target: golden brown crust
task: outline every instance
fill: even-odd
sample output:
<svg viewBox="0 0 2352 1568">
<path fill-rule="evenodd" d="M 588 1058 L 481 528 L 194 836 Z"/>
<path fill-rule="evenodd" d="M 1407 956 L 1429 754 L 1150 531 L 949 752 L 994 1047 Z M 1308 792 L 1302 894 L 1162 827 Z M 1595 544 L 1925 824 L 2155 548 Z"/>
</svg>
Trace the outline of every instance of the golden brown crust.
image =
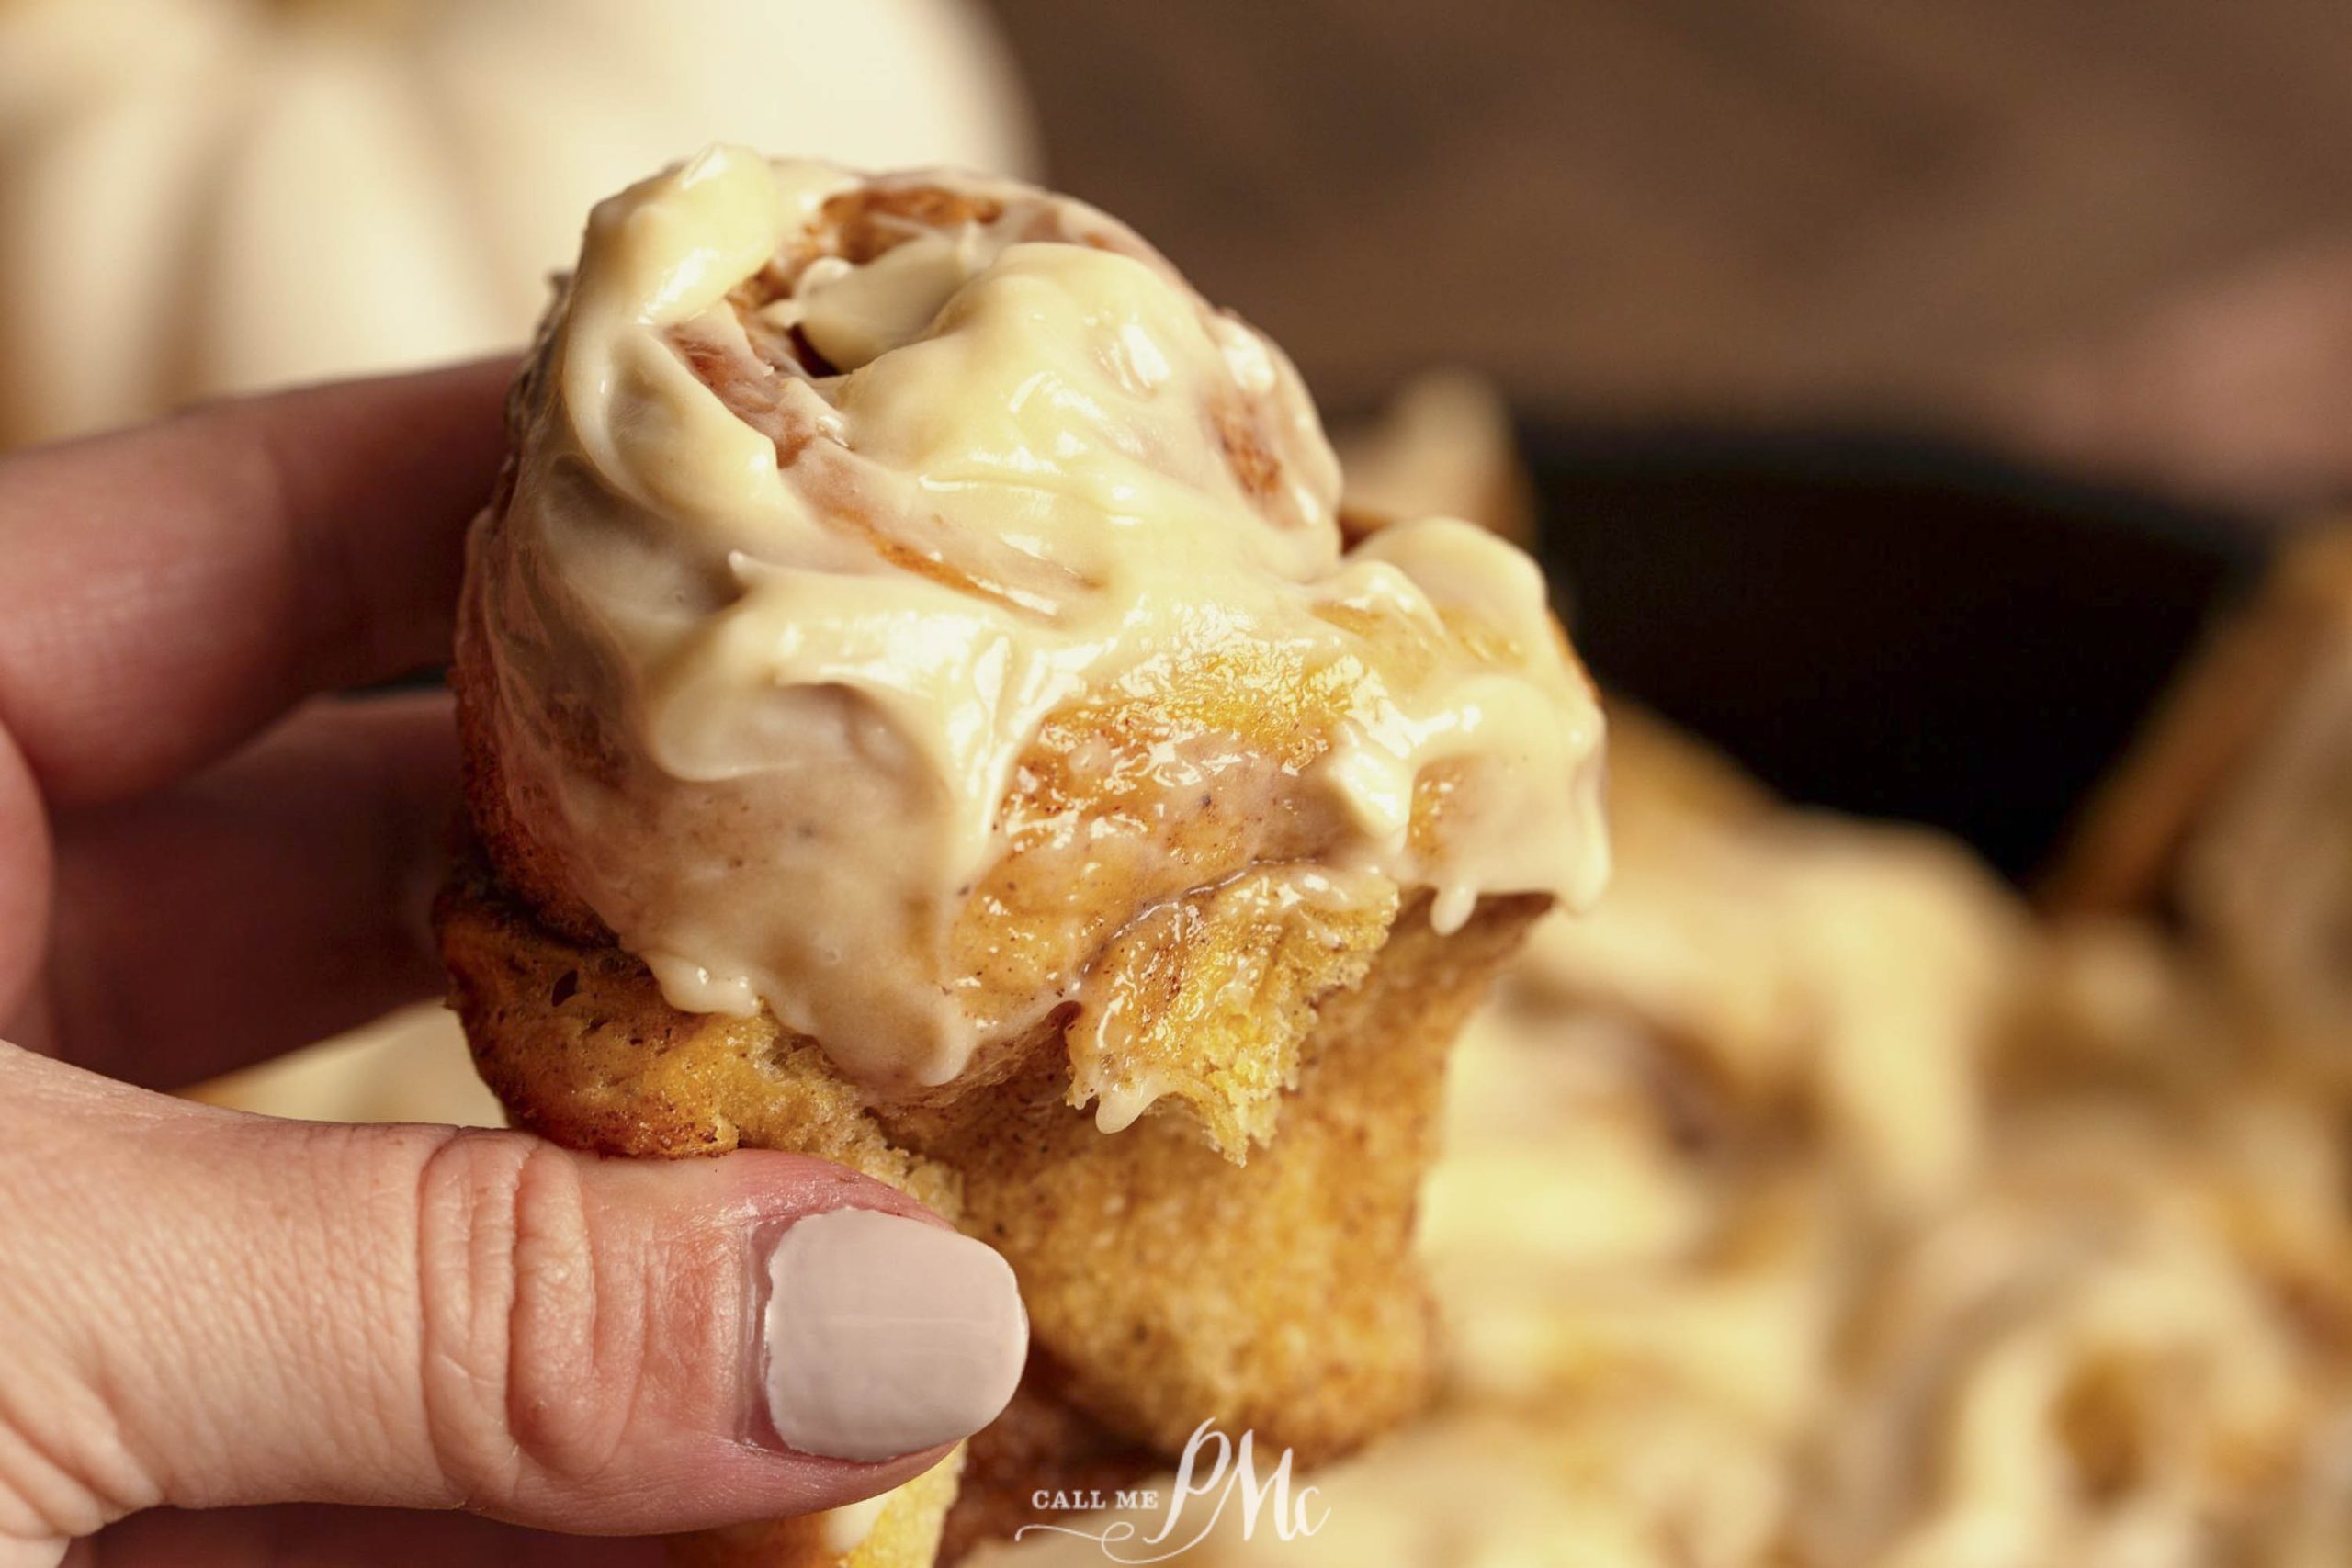
<svg viewBox="0 0 2352 1568">
<path fill-rule="evenodd" d="M 1423 1400 L 1434 1345 L 1411 1241 L 1419 1182 L 1431 1160 L 1445 1060 L 1458 1026 L 1544 904 L 1542 898 L 1490 901 L 1463 931 L 1442 938 L 1430 930 L 1422 905 L 1403 916 L 1361 985 L 1324 999 L 1307 1042 L 1296 1089 L 1283 1098 L 1278 1134 L 1239 1167 L 1220 1156 L 1183 1118 L 1155 1114 L 1107 1135 L 1063 1102 L 1057 1077 L 1043 1074 L 1005 1085 L 980 1105 L 895 1115 L 901 1140 L 957 1169 L 965 1184 L 964 1228 L 1003 1251 L 1022 1279 L 1035 1336 L 1066 1368 L 1069 1398 L 1112 1428 L 1173 1454 L 1204 1418 L 1312 1464 L 1345 1452 L 1405 1418 Z"/>
<path fill-rule="evenodd" d="M 613 944 L 578 944 L 548 929 L 477 873 L 450 884 L 435 907 L 441 951 L 451 979 L 451 1004 L 463 1021 L 478 1068 L 515 1123 L 570 1148 L 639 1157 L 678 1158 L 724 1154 L 739 1146 L 790 1149 L 833 1160 L 909 1192 L 951 1218 L 958 1207 L 953 1174 L 893 1145 L 851 1085 L 836 1074 L 813 1042 L 777 1028 L 772 1020 L 686 1014 L 668 1006 L 644 965 Z"/>
<path fill-rule="evenodd" d="M 1334 991 L 1359 985 L 1390 932 L 1398 901 L 1387 883 L 1340 891 L 1327 879 L 1306 881 L 1280 867 L 1260 869 L 1161 906 L 1129 924 L 1104 950 L 1102 964 L 1110 977 L 1101 992 L 1098 1015 L 1072 1022 L 1067 1052 L 1073 1103 L 1098 1097 L 1108 1106 L 1125 1106 L 1142 1095 L 1156 1095 L 1163 1111 L 1188 1112 L 1221 1156 L 1237 1160 L 1272 1140 L 1285 1089 L 1295 1087 L 1320 1001 Z"/>
<path fill-rule="evenodd" d="M 1488 901 L 1460 932 L 1436 935 L 1420 905 L 1402 916 L 1360 986 L 1323 999 L 1302 1053 L 1297 1089 L 1283 1097 L 1279 1135 L 1239 1165 L 1222 1157 L 1186 1118 L 1155 1113 L 1114 1134 L 1069 1104 L 1064 1071 L 1039 1066 L 986 1093 L 932 1107 L 869 1111 L 811 1043 L 772 1021 L 683 1015 L 668 1006 L 640 964 L 615 947 L 571 944 L 476 880 L 454 886 L 440 907 L 443 952 L 478 1064 L 517 1121 L 571 1146 L 667 1158 L 741 1146 L 786 1147 L 833 1158 L 911 1191 L 1006 1254 L 1022 1280 L 1036 1341 L 1066 1369 L 1069 1398 L 1113 1430 L 1171 1454 L 1204 1418 L 1311 1463 L 1350 1450 L 1408 1415 L 1426 1393 L 1432 1330 L 1410 1241 L 1419 1184 L 1430 1160 L 1445 1058 L 1455 1029 L 1545 903 L 1540 897 Z"/>
</svg>

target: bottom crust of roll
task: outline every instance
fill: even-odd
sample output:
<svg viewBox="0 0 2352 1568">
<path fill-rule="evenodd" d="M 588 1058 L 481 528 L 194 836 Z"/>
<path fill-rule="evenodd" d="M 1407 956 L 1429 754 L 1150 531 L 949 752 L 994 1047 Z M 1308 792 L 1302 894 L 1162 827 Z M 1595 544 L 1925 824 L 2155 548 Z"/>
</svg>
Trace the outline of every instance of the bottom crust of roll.
<svg viewBox="0 0 2352 1568">
<path fill-rule="evenodd" d="M 826 1156 L 908 1191 L 1007 1256 L 1022 1283 L 1037 1353 L 1057 1370 L 1048 1389 L 1034 1389 L 1019 1441 L 981 1439 L 957 1543 L 967 1544 L 1026 1512 L 1026 1495 L 1058 1466 L 1178 1456 L 1204 1421 L 1235 1440 L 1250 1432 L 1265 1465 L 1288 1449 L 1302 1468 L 1341 1455 L 1404 1420 L 1424 1403 L 1432 1372 L 1434 1322 L 1411 1245 L 1419 1187 L 1433 1157 L 1445 1063 L 1454 1033 L 1548 901 L 1537 897 L 1486 900 L 1460 931 L 1435 932 L 1424 899 L 1407 907 L 1359 983 L 1318 998 L 1272 1140 L 1236 1162 L 1211 1147 L 1193 1120 L 1155 1111 L 1109 1134 L 1069 1101 L 1067 1068 L 1044 1051 L 1015 1077 L 929 1106 L 878 1106 L 833 1071 L 820 1046 L 773 1021 L 683 1014 L 668 1005 L 642 964 L 615 946 L 579 944 L 548 929 L 485 874 L 449 887 L 437 913 L 453 995 L 481 1071 L 516 1123 L 569 1146 L 639 1157 L 687 1157 L 752 1145 Z M 1038 1419 L 1059 1404 L 1079 1419 Z M 776 1526 L 760 1540 L 797 1539 Z"/>
</svg>

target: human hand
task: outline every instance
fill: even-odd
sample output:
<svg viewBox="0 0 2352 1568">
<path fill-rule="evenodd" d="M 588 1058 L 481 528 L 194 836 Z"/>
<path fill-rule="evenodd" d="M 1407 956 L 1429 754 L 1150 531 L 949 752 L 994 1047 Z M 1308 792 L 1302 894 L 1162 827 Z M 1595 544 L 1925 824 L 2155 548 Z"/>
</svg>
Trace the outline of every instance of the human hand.
<svg viewBox="0 0 2352 1568">
<path fill-rule="evenodd" d="M 942 1231 L 904 1196 L 828 1163 L 770 1152 L 655 1166 L 581 1157 L 520 1134 L 281 1122 L 178 1101 L 161 1094 L 439 990 L 424 916 L 458 801 L 454 731 L 443 696 L 330 696 L 445 658 L 468 518 L 492 487 L 507 367 L 486 366 L 218 406 L 146 429 L 0 459 L 0 1564 L 240 1562 L 503 1564 L 658 1561 L 649 1542 L 558 1540 L 513 1525 L 606 1535 L 679 1530 L 839 1506 L 909 1479 L 1002 1404 L 1024 1344 L 1010 1272 L 991 1251 Z M 763 1322 L 821 1345 L 877 1409 L 900 1394 L 902 1456 L 867 1462 L 786 1450 L 760 1395 Z M 772 1310 L 753 1287 L 763 1251 L 798 1217 L 847 1207 L 900 1215 L 800 1276 L 779 1265 Z M 845 1278 L 907 1316 L 887 1328 L 840 1303 Z"/>
</svg>

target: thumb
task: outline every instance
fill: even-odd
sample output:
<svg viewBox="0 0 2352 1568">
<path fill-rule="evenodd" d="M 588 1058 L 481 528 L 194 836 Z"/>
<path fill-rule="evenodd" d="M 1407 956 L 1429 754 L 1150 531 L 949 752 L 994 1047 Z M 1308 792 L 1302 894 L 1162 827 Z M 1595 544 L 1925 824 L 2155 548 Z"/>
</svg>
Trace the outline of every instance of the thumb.
<svg viewBox="0 0 2352 1568">
<path fill-rule="evenodd" d="M 521 1134 L 285 1122 L 169 1101 L 0 1043 L 0 1546 L 57 1543 L 140 1507 L 306 1500 L 472 1509 L 524 1524 L 590 1533 L 662 1533 L 836 1506 L 905 1481 L 998 1412 L 1017 1381 L 1027 1336 L 1010 1269 L 894 1190 L 824 1161 L 774 1153 L 652 1165 L 582 1156 Z"/>
</svg>

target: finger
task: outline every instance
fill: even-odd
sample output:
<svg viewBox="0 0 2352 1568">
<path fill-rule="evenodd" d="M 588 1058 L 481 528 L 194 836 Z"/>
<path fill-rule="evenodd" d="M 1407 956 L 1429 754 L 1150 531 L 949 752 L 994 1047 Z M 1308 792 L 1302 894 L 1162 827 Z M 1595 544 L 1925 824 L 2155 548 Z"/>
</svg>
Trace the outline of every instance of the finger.
<svg viewBox="0 0 2352 1568">
<path fill-rule="evenodd" d="M 181 1087 L 349 1027 L 443 988 L 428 931 L 428 906 L 446 867 L 446 843 L 461 794 L 448 698 L 436 694 L 316 701 L 245 752 L 173 789 L 130 804 L 64 814 L 57 822 L 47 1049 L 109 1075 L 156 1087 Z"/>
<path fill-rule="evenodd" d="M 284 1122 L 171 1101 L 13 1049 L 0 1061 L 0 1317 L 11 1353 L 0 1359 L 0 1541 L 61 1542 L 137 1508 L 303 1501 L 469 1509 L 520 1524 L 598 1534 L 670 1532 L 834 1507 L 911 1478 L 1000 1409 L 1016 1382 L 1027 1339 L 1010 1269 L 994 1252 L 925 1218 L 905 1196 L 823 1161 L 770 1152 L 651 1164 L 578 1156 L 521 1134 Z"/>
<path fill-rule="evenodd" d="M 9 1029 L 29 1002 L 40 1003 L 35 993 L 45 953 L 41 935 L 48 928 L 52 876 L 52 852 L 44 806 L 28 765 L 0 725 L 0 1034 Z"/>
<path fill-rule="evenodd" d="M 254 1568 L 266 1564 L 299 1564 L 302 1568 L 391 1568 L 428 1562 L 434 1568 L 662 1568 L 666 1553 L 660 1540 L 649 1539 L 585 1539 L 532 1530 L 471 1516 L 293 1505 L 196 1512 L 160 1510 L 118 1523 L 68 1554 L 64 1568 Z"/>
<path fill-rule="evenodd" d="M 224 753 L 305 694 L 384 679 L 446 655 L 468 520 L 488 497 L 503 443 L 497 405 L 511 366 L 489 364 L 214 405 L 157 424 L 0 460 L 0 716 L 52 804 L 111 800 L 154 787 Z"/>
</svg>

